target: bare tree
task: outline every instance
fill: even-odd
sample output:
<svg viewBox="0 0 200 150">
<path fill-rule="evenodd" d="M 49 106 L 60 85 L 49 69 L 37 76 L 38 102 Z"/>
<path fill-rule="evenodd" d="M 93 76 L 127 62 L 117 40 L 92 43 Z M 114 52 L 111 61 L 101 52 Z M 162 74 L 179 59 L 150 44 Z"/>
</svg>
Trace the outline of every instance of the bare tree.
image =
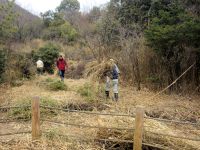
<svg viewBox="0 0 200 150">
<path fill-rule="evenodd" d="M 122 53 L 123 57 L 122 56 L 123 62 L 126 61 L 130 66 L 132 73 L 132 77 L 136 83 L 137 87 L 137 90 L 140 90 L 141 88 L 141 78 L 140 67 L 138 57 L 141 41 L 140 43 L 140 38 L 137 34 L 132 31 L 128 31 L 128 30 L 124 28 L 120 28 L 119 30 L 120 32 L 120 36 L 119 36 L 121 48 L 122 49 Z"/>
</svg>

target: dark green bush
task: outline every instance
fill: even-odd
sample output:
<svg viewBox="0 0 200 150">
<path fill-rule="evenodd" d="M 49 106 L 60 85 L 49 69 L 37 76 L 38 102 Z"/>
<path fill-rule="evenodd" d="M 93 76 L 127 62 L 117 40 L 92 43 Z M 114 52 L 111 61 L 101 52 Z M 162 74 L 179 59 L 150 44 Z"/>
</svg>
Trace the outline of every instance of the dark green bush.
<svg viewBox="0 0 200 150">
<path fill-rule="evenodd" d="M 54 66 L 56 58 L 59 56 L 60 47 L 52 43 L 49 43 L 43 47 L 40 48 L 37 52 L 33 52 L 33 56 L 35 61 L 37 61 L 40 57 L 44 63 L 44 70 L 51 74 L 54 73 Z"/>
</svg>

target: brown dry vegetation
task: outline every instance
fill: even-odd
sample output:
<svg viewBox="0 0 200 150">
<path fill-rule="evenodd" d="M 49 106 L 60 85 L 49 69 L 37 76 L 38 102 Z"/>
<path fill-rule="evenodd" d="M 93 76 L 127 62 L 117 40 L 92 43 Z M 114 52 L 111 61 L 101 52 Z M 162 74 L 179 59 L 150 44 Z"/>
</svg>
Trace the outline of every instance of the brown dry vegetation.
<svg viewBox="0 0 200 150">
<path fill-rule="evenodd" d="M 81 14 L 78 9 L 72 13 L 55 11 L 49 14 L 43 14 L 43 24 L 38 17 L 33 16 L 17 6 L 13 5 L 15 9 L 22 13 L 18 19 L 15 12 L 10 11 L 13 8 L 2 7 L 1 11 L 2 29 L 0 34 L 5 36 L 0 37 L 0 47 L 2 47 L 0 75 L 0 80 L 4 81 L 5 85 L 0 84 L 0 106 L 10 106 L 30 104 L 32 98 L 38 95 L 41 99 L 40 103 L 68 109 L 72 109 L 105 113 L 113 113 L 134 114 L 137 105 L 142 105 L 145 109 L 145 115 L 149 117 L 183 121 L 198 124 L 197 126 L 161 122 L 154 120 L 145 119 L 145 131 L 149 131 L 161 134 L 169 134 L 173 136 L 179 136 L 191 138 L 199 138 L 200 134 L 199 125 L 200 121 L 199 90 L 199 46 L 198 27 L 199 23 L 198 12 L 195 10 L 199 3 L 191 4 L 185 0 L 179 13 L 174 7 L 172 12 L 165 10 L 168 13 L 173 14 L 173 10 L 178 13 L 173 17 L 187 16 L 187 17 L 166 25 L 167 29 L 178 29 L 188 24 L 176 39 L 175 34 L 163 34 L 162 32 L 154 35 L 153 26 L 160 31 L 164 30 L 155 24 L 153 20 L 163 16 L 158 14 L 154 16 L 149 15 L 150 11 L 156 12 L 169 7 L 172 1 L 170 1 L 157 10 L 157 7 L 153 8 L 149 1 L 142 0 L 140 5 L 135 0 L 130 7 L 128 1 L 120 5 L 114 0 L 101 8 L 94 8 L 87 14 Z M 61 122 L 66 122 L 90 126 L 96 126 L 128 128 L 134 128 L 135 118 L 128 117 L 99 116 L 95 115 L 72 113 L 61 111 L 47 110 L 41 107 L 41 125 L 42 135 L 41 139 L 32 142 L 30 134 L 4 136 L 0 136 L 0 149 L 59 149 L 80 150 L 104 149 L 127 150 L 132 149 L 133 144 L 110 142 L 100 142 L 97 140 L 91 140 L 88 142 L 78 141 L 76 136 L 82 139 L 92 138 L 129 140 L 133 140 L 133 131 L 127 131 L 108 129 L 98 129 L 80 128 L 68 125 L 60 125 L 47 122 L 42 119 L 48 119 Z M 54 75 L 35 76 L 36 71 L 34 53 L 50 42 L 59 47 L 57 52 L 65 56 L 68 61 L 70 67 L 66 76 L 65 84 L 58 81 L 58 77 Z M 110 99 L 106 101 L 104 93 L 104 78 L 105 70 L 110 69 L 109 65 L 106 61 L 112 58 L 116 60 L 121 72 L 120 77 L 120 85 L 119 102 L 114 102 Z M 199 149 L 200 142 L 195 142 L 190 140 L 168 137 L 145 132 L 143 136 L 143 142 L 151 144 L 158 144 L 168 148 L 165 149 L 184 150 L 193 150 Z M 21 121 L 23 122 L 0 123 L 0 135 L 3 134 L 31 130 L 31 121 Z M 8 118 L 10 119 L 31 118 L 30 112 L 25 109 L 17 109 L 13 111 L 8 111 L 4 109 L 0 111 L 0 120 Z M 166 91 L 158 95 L 156 93 L 174 81 L 194 62 L 193 68 L 187 72 L 172 86 Z M 166 40 L 166 43 L 159 40 L 155 43 L 156 39 L 151 40 L 151 36 L 160 39 Z M 134 16 L 131 12 L 138 14 L 139 20 L 127 16 Z M 74 31 L 74 33 L 67 33 L 63 32 L 64 36 L 59 34 L 64 30 Z M 188 27 L 192 21 L 195 23 L 190 26 L 193 31 Z M 148 10 L 140 10 L 145 6 Z M 148 19 L 148 28 L 146 22 L 146 16 Z M 150 150 L 150 147 L 144 147 L 144 149 Z M 174 40 L 176 44 L 169 44 Z M 25 24 L 30 21 L 34 24 Z M 173 16 L 166 19 L 172 20 Z M 52 20 L 48 23 L 49 16 Z M 4 4 L 6 0 L 0 0 Z M 56 62 L 52 59 L 52 65 Z M 8 21 L 4 21 L 7 17 L 8 15 Z M 3 51 L 7 52 L 5 57 Z M 123 17 L 126 21 L 123 24 Z M 129 10 L 123 13 L 123 10 Z M 61 136 L 62 133 L 67 136 Z M 168 41 L 169 45 L 165 46 Z M 145 34 L 147 30 L 149 34 Z M 168 35 L 175 35 L 172 37 Z"/>
<path fill-rule="evenodd" d="M 7 89 L 1 88 L 1 96 L 0 94 L 1 105 L 6 106 L 12 106 L 18 101 L 26 99 L 30 99 L 35 96 L 46 97 L 50 98 L 58 102 L 61 107 L 68 108 L 76 105 L 81 106 L 81 104 L 91 105 L 90 107 L 94 108 L 93 111 L 98 111 L 96 107 L 98 102 L 105 107 L 101 112 L 118 113 L 123 113 L 130 114 L 134 113 L 136 105 L 141 105 L 145 107 L 146 114 L 149 116 L 162 118 L 182 120 L 185 121 L 199 122 L 200 118 L 200 108 L 198 104 L 199 96 L 195 96 L 167 95 L 163 94 L 151 100 L 149 100 L 155 93 L 145 89 L 141 91 L 137 91 L 135 88 L 120 86 L 120 100 L 117 104 L 111 100 L 104 100 L 102 97 L 97 99 L 92 103 L 83 98 L 77 91 L 82 86 L 86 83 L 90 83 L 96 86 L 100 84 L 88 79 L 81 79 L 77 80 L 69 79 L 65 80 L 65 82 L 69 88 L 68 91 L 57 91 L 53 92 L 46 89 L 40 84 L 47 78 L 58 78 L 54 75 L 50 76 L 45 74 L 45 76 L 41 76 L 32 81 L 25 81 L 23 86 L 9 88 Z M 60 137 L 59 134 L 71 135 L 75 135 L 81 138 L 95 138 L 122 139 L 131 140 L 133 136 L 133 132 L 118 131 L 99 129 L 76 128 L 71 126 L 57 125 L 50 123 L 42 122 L 41 125 L 42 131 L 48 131 L 51 133 L 44 133 L 40 141 L 31 141 L 30 135 L 24 135 L 6 136 L 0 138 L 1 144 L 0 149 L 80 149 L 105 149 L 114 145 L 111 143 L 102 143 L 99 145 L 96 141 L 84 142 L 80 142 L 72 138 Z M 60 111 L 57 116 L 52 116 L 50 120 L 55 120 L 63 122 L 69 122 L 86 125 L 113 127 L 134 127 L 134 118 L 103 116 L 97 116 L 82 114 L 75 114 L 77 113 L 70 114 Z M 176 136 L 199 137 L 200 133 L 197 127 L 185 125 L 178 125 L 168 124 L 152 120 L 147 120 L 145 123 L 145 130 L 163 134 L 170 134 Z M 194 142 L 187 140 L 183 140 L 154 135 L 147 133 L 144 136 L 144 142 L 163 144 L 170 149 L 198 149 L 200 144 L 199 142 Z M 31 125 L 29 121 L 22 123 L 16 123 L 0 124 L 0 134 L 26 130 L 30 130 Z M 3 114 L 1 117 L 5 117 Z"/>
</svg>

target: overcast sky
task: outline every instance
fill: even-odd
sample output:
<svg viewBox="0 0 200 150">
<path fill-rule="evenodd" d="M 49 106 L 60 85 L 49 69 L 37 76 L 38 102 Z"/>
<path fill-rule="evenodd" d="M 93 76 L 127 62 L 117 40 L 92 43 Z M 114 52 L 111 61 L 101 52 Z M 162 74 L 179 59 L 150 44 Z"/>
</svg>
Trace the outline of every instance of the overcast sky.
<svg viewBox="0 0 200 150">
<path fill-rule="evenodd" d="M 44 12 L 48 10 L 53 10 L 59 5 L 62 0 L 16 0 L 16 3 L 22 7 L 30 11 L 35 14 L 39 15 L 41 13 L 39 12 Z M 104 4 L 110 0 L 78 0 L 80 3 L 81 7 L 81 11 L 87 11 L 87 10 L 92 8 L 94 6 L 98 6 L 102 4 Z"/>
</svg>

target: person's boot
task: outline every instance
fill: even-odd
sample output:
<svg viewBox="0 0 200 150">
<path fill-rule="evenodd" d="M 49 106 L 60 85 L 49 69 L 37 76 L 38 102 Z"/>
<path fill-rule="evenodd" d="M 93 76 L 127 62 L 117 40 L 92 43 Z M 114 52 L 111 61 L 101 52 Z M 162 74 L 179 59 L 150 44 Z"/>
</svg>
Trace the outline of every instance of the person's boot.
<svg viewBox="0 0 200 150">
<path fill-rule="evenodd" d="M 118 101 L 119 97 L 118 98 L 118 93 L 114 93 L 114 100 L 117 101 Z"/>
<path fill-rule="evenodd" d="M 105 91 L 106 97 L 107 99 L 111 98 L 109 96 L 109 91 Z"/>
</svg>

